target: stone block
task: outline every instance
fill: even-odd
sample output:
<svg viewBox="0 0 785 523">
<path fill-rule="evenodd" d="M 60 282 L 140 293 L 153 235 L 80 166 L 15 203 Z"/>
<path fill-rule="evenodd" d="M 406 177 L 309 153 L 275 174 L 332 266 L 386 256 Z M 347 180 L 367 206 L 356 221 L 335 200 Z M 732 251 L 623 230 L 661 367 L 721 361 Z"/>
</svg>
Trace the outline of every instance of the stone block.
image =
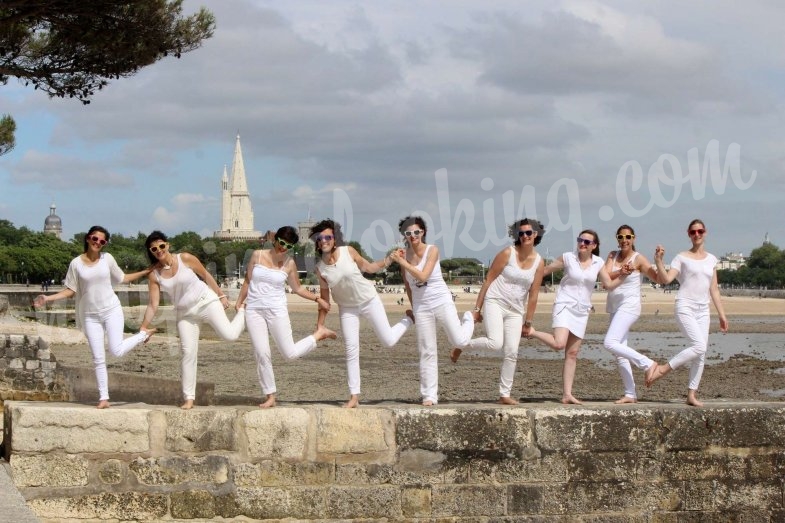
<svg viewBox="0 0 785 523">
<path fill-rule="evenodd" d="M 308 439 L 308 429 L 310 422 L 310 416 L 307 410 L 299 408 L 285 407 L 280 407 L 273 409 L 259 409 L 243 413 L 243 418 L 245 433 L 248 443 L 248 453 L 251 458 L 258 459 L 303 459 L 306 455 Z"/>
<path fill-rule="evenodd" d="M 149 493 L 128 492 L 124 493 L 103 493 L 95 495 L 73 496 L 68 498 L 58 497 L 52 497 L 33 499 L 28 499 L 26 503 L 39 518 L 60 521 L 68 519 L 87 519 L 102 520 L 113 519 L 127 521 L 161 521 L 168 513 L 168 501 L 165 495 Z"/>
<path fill-rule="evenodd" d="M 508 513 L 512 515 L 522 515 L 526 514 L 535 515 L 541 513 L 544 505 L 543 500 L 545 493 L 545 488 L 541 485 L 528 484 L 526 485 L 509 485 L 507 488 L 507 501 Z"/>
<path fill-rule="evenodd" d="M 89 406 L 76 407 L 62 404 L 24 403 L 13 403 L 5 407 L 10 410 L 12 430 L 11 435 L 11 447 L 14 453 L 63 451 L 70 454 L 107 452 L 118 453 L 138 453 L 150 450 L 148 414 L 150 409 L 116 407 L 102 410 Z"/>
<path fill-rule="evenodd" d="M 301 519 L 324 519 L 326 512 L 326 490 L 315 487 L 290 487 L 286 488 L 274 487 L 262 487 L 258 488 L 236 488 L 232 504 L 225 499 L 221 501 L 221 509 L 217 512 L 223 517 L 229 517 L 227 513 L 233 513 L 253 519 L 282 519 L 286 518 Z"/>
<path fill-rule="evenodd" d="M 237 451 L 237 446 L 235 421 L 237 412 L 233 409 L 197 409 L 190 410 L 172 409 L 165 410 L 166 426 L 165 448 L 171 452 L 199 452 L 222 451 Z"/>
<path fill-rule="evenodd" d="M 557 506 L 567 514 L 581 514 L 636 511 L 643 513 L 650 513 L 661 510 L 672 510 L 677 508 L 680 502 L 681 490 L 678 485 L 668 483 L 610 482 L 599 482 L 588 481 L 569 483 L 560 488 L 557 497 Z M 558 492 L 548 492 L 544 499 L 544 511 L 551 511 L 549 506 L 554 499 L 553 495 Z"/>
<path fill-rule="evenodd" d="M 504 459 L 522 456 L 529 447 L 533 446 L 533 435 L 528 410 L 520 409 L 482 408 L 462 409 L 439 408 L 435 409 L 397 409 L 397 444 L 401 451 L 412 449 L 422 449 L 446 454 L 450 459 L 470 459 L 475 458 Z"/>
<path fill-rule="evenodd" d="M 17 487 L 67 487 L 84 486 L 88 484 L 89 463 L 84 457 L 75 455 L 58 454 L 24 455 L 12 454 L 10 461 L 14 482 Z"/>
<path fill-rule="evenodd" d="M 404 487 L 401 492 L 401 508 L 402 516 L 410 518 L 423 518 L 431 516 L 431 489 L 428 487 L 410 486 L 412 487 Z"/>
<path fill-rule="evenodd" d="M 385 486 L 348 486 L 346 487 L 333 487 L 328 489 L 327 496 L 327 510 L 325 515 L 329 518 L 344 519 L 387 518 L 401 517 L 401 498 L 400 491 L 397 487 Z"/>
<path fill-rule="evenodd" d="M 25 361 L 24 368 L 29 371 L 38 369 L 40 366 L 40 361 L 36 359 L 33 359 Z"/>
<path fill-rule="evenodd" d="M 645 452 L 657 447 L 659 443 L 659 419 L 654 411 L 641 409 L 600 409 L 561 408 L 535 411 L 537 445 L 544 451 L 638 451 Z"/>
<path fill-rule="evenodd" d="M 26 345 L 26 340 L 24 335 L 16 334 L 9 334 L 8 336 L 9 346 L 14 347 L 21 349 Z"/>
<path fill-rule="evenodd" d="M 121 483 L 125 480 L 126 470 L 124 463 L 115 459 L 110 459 L 100 465 L 98 472 L 98 477 L 103 484 L 112 485 L 116 485 Z"/>
<path fill-rule="evenodd" d="M 51 351 L 47 349 L 43 350 L 42 349 L 38 349 L 36 353 L 36 359 L 43 361 L 49 362 L 49 361 L 51 357 Z"/>
<path fill-rule="evenodd" d="M 318 411 L 316 427 L 316 444 L 317 452 L 329 454 L 355 454 L 385 452 L 394 450 L 394 428 L 393 414 L 385 409 L 359 409 L 323 408 Z"/>
<path fill-rule="evenodd" d="M 661 465 L 661 473 L 664 479 L 671 480 L 703 480 L 720 479 L 743 480 L 747 475 L 748 461 L 744 456 L 729 454 L 723 451 L 716 453 L 708 453 L 695 451 L 665 452 Z"/>
<path fill-rule="evenodd" d="M 129 468 L 139 483 L 150 486 L 173 485 L 188 483 L 219 485 L 226 483 L 229 478 L 229 462 L 226 456 L 209 455 L 196 457 L 177 456 L 145 459 L 138 457 L 129 464 Z"/>
<path fill-rule="evenodd" d="M 615 452 L 596 452 L 581 451 L 570 453 L 567 457 L 567 481 L 595 481 L 599 482 L 618 481 L 632 481 L 636 480 L 637 458 L 633 453 Z"/>
<path fill-rule="evenodd" d="M 175 492 L 170 495 L 171 507 L 171 514 L 173 518 L 190 519 L 213 519 L 216 515 L 215 497 L 212 493 L 202 490 L 191 490 L 182 492 Z"/>
<path fill-rule="evenodd" d="M 666 450 L 701 450 L 711 446 L 750 448 L 759 447 L 785 447 L 785 431 L 781 431 L 785 423 L 785 407 L 777 408 L 761 406 L 737 407 L 707 409 L 693 409 L 685 408 L 663 413 L 663 426 L 666 430 L 664 440 Z"/>
<path fill-rule="evenodd" d="M 24 369 L 25 363 L 24 359 L 17 357 L 12 358 L 14 359 L 10 359 L 9 364 L 9 368 L 21 370 Z"/>
<path fill-rule="evenodd" d="M 471 460 L 470 465 L 470 476 L 473 483 L 511 483 L 534 482 L 565 482 L 567 478 L 567 459 L 563 454 L 551 453 L 534 460 L 512 459 L 499 461 L 491 460 Z"/>
<path fill-rule="evenodd" d="M 37 343 L 35 344 L 37 349 L 41 351 L 48 351 L 50 346 L 49 342 L 46 339 L 42 338 L 38 338 Z"/>
<path fill-rule="evenodd" d="M 336 465 L 336 483 L 345 485 L 360 484 L 377 485 L 381 484 L 404 485 L 416 485 L 437 484 L 443 482 L 443 473 L 439 470 L 418 472 L 401 468 L 397 465 L 373 463 L 348 463 Z"/>
<path fill-rule="evenodd" d="M 505 515 L 506 495 L 506 487 L 498 485 L 433 485 L 432 490 L 432 516 L 437 517 L 497 516 Z"/>
<path fill-rule="evenodd" d="M 772 478 L 768 481 L 753 483 L 726 481 L 718 482 L 716 502 L 716 508 L 721 511 L 734 511 L 753 510 L 764 511 L 770 508 L 781 508 L 783 503 L 781 478 Z"/>
<path fill-rule="evenodd" d="M 267 460 L 260 463 L 245 463 L 237 464 L 234 468 L 234 485 L 245 487 L 298 485 L 324 485 L 333 483 L 335 466 L 331 463 L 309 462 L 288 462 Z"/>
</svg>

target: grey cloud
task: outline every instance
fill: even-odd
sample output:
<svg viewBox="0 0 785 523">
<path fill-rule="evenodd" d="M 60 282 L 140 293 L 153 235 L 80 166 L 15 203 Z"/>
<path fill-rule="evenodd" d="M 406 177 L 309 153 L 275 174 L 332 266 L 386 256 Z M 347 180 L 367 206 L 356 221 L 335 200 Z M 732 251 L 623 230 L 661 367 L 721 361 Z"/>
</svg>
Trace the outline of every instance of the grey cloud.
<svg viewBox="0 0 785 523">
<path fill-rule="evenodd" d="M 112 188 L 133 186 L 133 180 L 130 176 L 116 172 L 111 167 L 100 162 L 86 162 L 81 159 L 57 154 L 48 154 L 32 150 L 25 153 L 21 160 L 8 168 L 11 182 L 18 185 L 37 184 L 49 189 L 64 190 L 74 190 L 83 189 L 88 186 L 97 191 Z"/>
</svg>

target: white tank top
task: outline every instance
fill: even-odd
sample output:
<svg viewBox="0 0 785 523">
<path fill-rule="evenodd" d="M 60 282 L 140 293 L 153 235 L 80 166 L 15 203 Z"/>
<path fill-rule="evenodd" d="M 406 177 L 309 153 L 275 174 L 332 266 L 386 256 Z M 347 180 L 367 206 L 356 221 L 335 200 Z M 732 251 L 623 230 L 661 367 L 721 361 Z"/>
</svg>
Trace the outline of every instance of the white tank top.
<svg viewBox="0 0 785 523">
<path fill-rule="evenodd" d="M 640 314 L 641 310 L 641 290 L 642 276 L 639 270 L 635 270 L 631 274 L 627 275 L 623 282 L 616 288 L 608 292 L 606 304 L 606 312 L 613 313 L 623 310 L 628 312 Z M 613 261 L 613 270 L 621 270 L 621 265 L 619 262 L 619 251 Z M 628 263 L 632 263 L 638 255 L 638 252 L 634 252 Z"/>
<path fill-rule="evenodd" d="M 276 268 L 270 268 L 258 263 L 252 268 L 252 276 L 249 284 L 246 302 L 246 308 L 250 310 L 259 309 L 270 309 L 283 307 L 286 308 L 287 304 L 285 292 L 285 284 L 288 279 L 288 274 L 285 270 Z M 284 266 L 288 260 L 288 256 L 284 261 Z"/>
<path fill-rule="evenodd" d="M 335 264 L 327 265 L 320 259 L 317 263 L 317 267 L 321 275 L 328 284 L 334 300 L 339 306 L 347 306 L 354 307 L 365 303 L 376 297 L 377 293 L 372 282 L 364 278 L 359 268 L 352 258 L 346 246 L 337 247 L 338 258 Z"/>
<path fill-rule="evenodd" d="M 484 299 L 496 301 L 520 314 L 524 313 L 529 291 L 532 285 L 542 258 L 537 253 L 533 265 L 528 269 L 521 269 L 517 261 L 517 254 L 515 248 L 510 246 L 508 262 L 502 271 L 489 286 Z"/>
<path fill-rule="evenodd" d="M 604 264 L 603 259 L 593 254 L 591 265 L 584 270 L 581 266 L 578 257 L 574 252 L 567 252 L 562 255 L 564 262 L 564 275 L 558 288 L 554 305 L 566 305 L 575 307 L 587 313 L 591 308 L 591 296 L 596 284 L 598 274 Z"/>
<path fill-rule="evenodd" d="M 417 280 L 407 271 L 405 275 L 411 289 L 413 310 L 416 316 L 417 311 L 424 311 L 431 310 L 446 303 L 453 303 L 452 295 L 443 278 L 438 258 L 436 263 L 429 277 L 426 282 L 421 282 Z M 428 245 L 421 260 L 416 266 L 418 270 L 422 270 L 427 262 L 428 255 L 431 245 Z"/>
<path fill-rule="evenodd" d="M 677 278 L 680 285 L 676 299 L 679 300 L 686 300 L 703 305 L 708 305 L 710 301 L 710 289 L 715 267 L 719 261 L 714 255 L 707 253 L 706 257 L 702 260 L 697 260 L 687 257 L 680 253 L 675 257 L 671 263 L 671 268 L 679 271 Z"/>
<path fill-rule="evenodd" d="M 199 279 L 192 269 L 182 262 L 180 254 L 177 254 L 177 272 L 170 278 L 163 278 L 157 269 L 156 273 L 161 290 L 170 297 L 176 310 L 186 311 L 192 308 L 209 288 L 206 283 Z"/>
</svg>

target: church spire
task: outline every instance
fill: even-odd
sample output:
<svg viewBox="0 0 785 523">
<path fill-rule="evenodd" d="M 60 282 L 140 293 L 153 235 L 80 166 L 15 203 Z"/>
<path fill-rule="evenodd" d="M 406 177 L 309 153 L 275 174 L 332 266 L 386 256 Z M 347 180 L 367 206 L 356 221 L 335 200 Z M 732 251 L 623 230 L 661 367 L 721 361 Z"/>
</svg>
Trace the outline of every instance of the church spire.
<svg viewBox="0 0 785 523">
<path fill-rule="evenodd" d="M 248 194 L 246 178 L 240 141 L 240 136 L 238 132 L 236 141 L 232 166 L 231 185 L 231 190 L 232 194 Z"/>
</svg>

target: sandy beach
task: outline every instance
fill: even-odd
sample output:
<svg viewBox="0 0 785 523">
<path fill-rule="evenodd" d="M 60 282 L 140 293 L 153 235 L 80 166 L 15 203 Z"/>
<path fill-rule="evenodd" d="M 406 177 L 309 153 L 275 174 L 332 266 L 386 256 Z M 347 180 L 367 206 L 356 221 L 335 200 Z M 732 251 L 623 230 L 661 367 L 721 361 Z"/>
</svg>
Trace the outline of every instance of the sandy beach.
<svg viewBox="0 0 785 523">
<path fill-rule="evenodd" d="M 725 297 L 723 302 L 731 323 L 730 332 L 741 335 L 738 349 L 732 357 L 719 359 L 711 351 L 720 334 L 713 316 L 707 365 L 698 397 L 707 400 L 738 399 L 770 401 L 780 399 L 785 388 L 785 349 L 781 358 L 756 358 L 754 344 L 743 341 L 759 333 L 785 342 L 785 299 Z M 386 401 L 416 403 L 420 402 L 418 358 L 414 329 L 408 331 L 394 349 L 385 349 L 379 344 L 369 326 L 363 322 L 361 329 L 362 403 L 374 403 Z M 341 402 L 348 396 L 343 343 L 339 333 L 339 339 L 321 342 L 316 351 L 297 361 L 287 362 L 272 348 L 279 402 Z M 200 345 L 198 379 L 214 383 L 222 402 L 255 403 L 260 396 L 256 367 L 247 333 L 234 343 L 217 340 L 209 327 L 204 327 Z M 440 403 L 459 402 L 493 402 L 497 400 L 500 356 L 465 353 L 457 364 L 450 363 L 447 339 L 440 332 Z M 512 397 L 525 402 L 554 401 L 561 397 L 561 359 L 542 359 L 551 356 L 544 346 L 533 340 L 522 340 Z M 155 376 L 180 379 L 180 361 L 171 310 L 161 309 L 157 325 L 163 330 L 146 345 L 139 347 L 122 359 L 107 356 L 110 371 L 135 372 Z M 83 335 L 74 328 L 48 327 L 39 323 L 17 319 L 13 313 L 0 318 L 0 333 L 22 333 L 42 336 L 50 341 L 57 360 L 68 366 L 91 367 L 91 356 Z M 683 347 L 673 315 L 674 294 L 652 289 L 643 297 L 643 314 L 631 333 L 631 344 L 646 354 L 646 348 L 635 346 L 635 332 L 661 333 L 674 354 Z M 610 402 L 622 395 L 621 380 L 615 367 L 583 358 L 579 362 L 574 389 L 576 397 L 592 402 Z M 648 389 L 643 386 L 643 373 L 637 372 L 639 401 L 682 402 L 686 393 L 687 369 L 680 369 Z M 316 310 L 315 305 L 290 294 L 289 305 L 295 340 L 311 333 L 315 324 Z M 595 311 L 590 320 L 584 345 L 586 349 L 601 347 L 608 320 L 605 310 L 605 293 L 594 294 Z M 541 293 L 534 325 L 541 330 L 549 329 L 553 293 Z M 396 303 L 405 294 L 381 294 L 391 321 L 398 321 L 407 306 Z M 477 296 L 455 288 L 458 311 L 471 310 Z M 129 326 L 138 326 L 144 307 L 126 308 L 126 319 Z M 328 315 L 327 325 L 339 332 L 337 308 Z M 475 336 L 483 335 L 482 325 L 475 327 Z"/>
</svg>

